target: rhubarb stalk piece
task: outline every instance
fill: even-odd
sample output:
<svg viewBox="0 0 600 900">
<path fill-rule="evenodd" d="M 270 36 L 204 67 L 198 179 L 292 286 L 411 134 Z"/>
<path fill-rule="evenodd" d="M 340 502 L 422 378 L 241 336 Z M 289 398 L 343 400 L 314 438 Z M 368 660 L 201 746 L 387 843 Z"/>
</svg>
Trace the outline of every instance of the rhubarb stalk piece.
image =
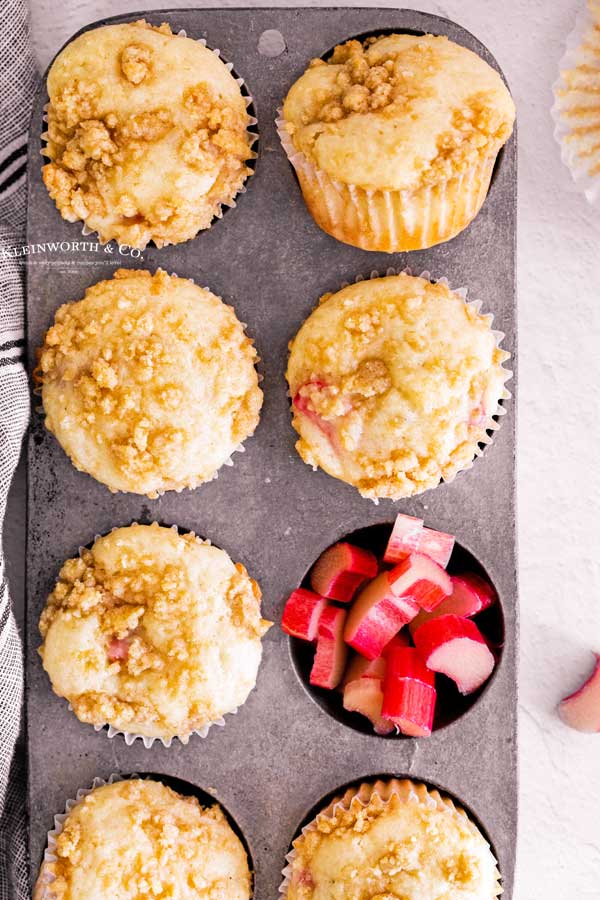
<svg viewBox="0 0 600 900">
<path fill-rule="evenodd" d="M 473 621 L 454 615 L 445 615 L 426 622 L 414 632 L 413 639 L 417 649 L 428 668 L 445 675 L 455 681 L 459 691 L 465 696 L 478 689 L 490 677 L 495 665 L 495 660 L 483 636 Z"/>
<path fill-rule="evenodd" d="M 434 718 L 436 698 L 435 675 L 425 664 L 416 649 L 397 645 L 390 650 L 387 657 L 387 669 L 384 684 L 384 696 L 381 713 L 383 718 L 389 720 L 405 735 L 415 737 L 426 737 L 431 734 Z"/>
<path fill-rule="evenodd" d="M 348 649 L 344 641 L 344 630 L 347 614 L 342 608 L 329 605 L 322 612 L 319 622 L 316 652 L 312 669 L 310 675 L 310 684 L 332 690 L 336 688 L 342 679 L 347 658 Z"/>
<path fill-rule="evenodd" d="M 360 713 L 371 721 L 375 732 L 380 735 L 386 735 L 394 731 L 394 724 L 381 716 L 383 700 L 382 682 L 379 678 L 363 677 L 347 683 L 344 689 L 343 700 L 343 706 L 347 711 Z"/>
<path fill-rule="evenodd" d="M 394 576 L 392 572 L 382 572 L 361 591 L 350 610 L 345 631 L 345 641 L 369 660 L 373 660 L 380 656 L 384 648 L 399 630 L 417 615 L 419 608 L 412 600 L 396 595 L 394 587 Z"/>
<path fill-rule="evenodd" d="M 448 565 L 454 546 L 455 539 L 452 535 L 423 527 L 423 520 L 398 513 L 384 556 L 384 563 L 395 563 L 400 562 L 412 553 L 417 552 L 428 556 L 444 569 Z"/>
<path fill-rule="evenodd" d="M 600 654 L 595 653 L 595 667 L 592 674 L 577 691 L 563 699 L 558 708 L 559 716 L 565 724 L 574 729 L 586 733 L 600 733 Z"/>
<path fill-rule="evenodd" d="M 378 563 L 376 557 L 371 551 L 357 547 L 345 542 L 341 542 L 327 549 L 317 561 L 312 570 L 310 579 L 313 590 L 323 596 L 340 602 L 349 603 L 353 598 L 358 588 L 366 581 L 374 578 L 378 571 Z"/>
<path fill-rule="evenodd" d="M 488 608 L 496 602 L 497 598 L 493 587 L 478 575 L 472 574 L 466 574 L 459 576 L 451 576 L 452 586 L 452 594 L 441 602 L 433 611 L 429 612 L 422 611 L 409 625 L 411 633 L 431 618 L 452 614 L 467 618 L 474 616 Z"/>
<path fill-rule="evenodd" d="M 322 614 L 327 605 L 327 600 L 321 596 L 303 588 L 297 588 L 290 596 L 286 603 L 283 614 L 281 626 L 283 631 L 289 635 L 303 640 L 312 642 L 317 639 L 319 621 Z"/>
</svg>

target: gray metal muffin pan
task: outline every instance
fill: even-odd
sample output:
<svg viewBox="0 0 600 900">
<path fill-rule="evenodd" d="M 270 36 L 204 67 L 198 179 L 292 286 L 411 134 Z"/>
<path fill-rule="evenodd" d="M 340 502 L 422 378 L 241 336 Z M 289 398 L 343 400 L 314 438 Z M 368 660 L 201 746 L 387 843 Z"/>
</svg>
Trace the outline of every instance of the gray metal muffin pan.
<svg viewBox="0 0 600 900">
<path fill-rule="evenodd" d="M 115 495 L 73 466 L 35 412 L 29 440 L 27 710 L 28 721 L 31 875 L 35 880 L 53 817 L 79 789 L 113 773 L 151 772 L 181 779 L 216 798 L 234 819 L 245 838 L 255 867 L 255 900 L 275 900 L 288 847 L 305 815 L 328 794 L 352 781 L 387 774 L 422 779 L 451 793 L 473 813 L 490 837 L 498 857 L 506 898 L 512 895 L 517 815 L 516 732 L 517 686 L 517 593 L 515 543 L 515 401 L 509 401 L 496 439 L 472 468 L 452 482 L 408 501 L 371 503 L 350 487 L 306 466 L 295 452 L 284 374 L 288 343 L 321 294 L 355 278 L 390 266 L 447 277 L 453 287 L 468 286 L 471 298 L 480 298 L 506 336 L 503 345 L 515 354 L 515 306 L 516 149 L 514 136 L 502 152 L 487 201 L 472 225 L 456 239 L 427 251 L 391 255 L 362 251 L 335 241 L 317 228 L 306 209 L 292 169 L 279 144 L 274 125 L 277 108 L 310 59 L 355 36 L 397 29 L 448 35 L 498 67 L 486 48 L 456 23 L 407 9 L 298 9 L 178 10 L 116 17 L 111 23 L 145 17 L 154 24 L 164 21 L 219 50 L 245 80 L 255 103 L 260 139 L 256 171 L 236 207 L 193 241 L 164 249 L 147 248 L 140 259 L 121 254 L 113 244 L 94 253 L 81 247 L 35 254 L 28 262 L 28 343 L 30 368 L 35 365 L 35 352 L 60 303 L 80 298 L 87 286 L 111 275 L 118 265 L 168 270 L 207 286 L 233 305 L 258 347 L 265 399 L 260 425 L 233 467 L 223 468 L 217 480 L 189 493 L 169 493 L 155 501 L 132 495 Z M 139 739 L 132 747 L 80 723 L 52 690 L 38 658 L 38 618 L 62 562 L 98 534 L 132 521 L 173 523 L 208 537 L 245 565 L 262 586 L 264 615 L 276 622 L 264 641 L 264 656 L 256 688 L 240 711 L 203 739 L 146 750 Z M 398 511 L 423 517 L 430 526 L 453 533 L 480 560 L 498 590 L 504 612 L 505 644 L 502 660 L 488 689 L 464 716 L 426 740 L 391 740 L 357 732 L 335 720 L 308 696 L 292 664 L 289 642 L 278 626 L 285 599 L 323 549 L 345 534 L 371 524 L 392 522 Z M 46 94 L 43 87 L 36 98 L 29 147 L 28 243 L 94 240 L 60 218 L 41 181 L 40 135 Z M 269 28 L 281 32 L 287 49 L 276 57 L 258 52 L 271 44 L 260 36 Z"/>
</svg>

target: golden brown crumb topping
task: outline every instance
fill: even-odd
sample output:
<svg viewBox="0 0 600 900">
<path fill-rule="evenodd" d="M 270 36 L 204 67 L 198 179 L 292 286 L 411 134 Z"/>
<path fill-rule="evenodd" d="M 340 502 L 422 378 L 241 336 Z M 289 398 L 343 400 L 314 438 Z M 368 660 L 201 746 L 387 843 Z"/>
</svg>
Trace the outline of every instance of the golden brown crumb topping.
<svg viewBox="0 0 600 900">
<path fill-rule="evenodd" d="M 246 162 L 252 157 L 247 129 L 249 120 L 238 85 L 222 62 L 200 43 L 172 34 L 168 24 L 155 29 L 143 21 L 126 25 L 107 26 L 80 36 L 61 53 L 50 71 L 47 145 L 44 151 L 51 161 L 43 168 L 44 183 L 64 218 L 70 221 L 82 220 L 104 240 L 113 238 L 135 247 L 144 247 L 151 238 L 159 245 L 187 240 L 209 225 L 223 204 L 230 203 L 250 172 Z"/>
<path fill-rule="evenodd" d="M 187 735 L 242 704 L 254 684 L 260 656 L 260 640 L 271 624 L 260 617 L 260 589 L 241 564 L 234 565 L 225 553 L 194 536 L 154 525 L 122 528 L 96 541 L 92 549 L 82 549 L 80 556 L 66 561 L 39 621 L 40 632 L 44 641 L 40 651 L 56 692 L 68 698 L 77 717 L 92 724 L 110 723 L 125 730 L 162 736 Z"/>
<path fill-rule="evenodd" d="M 89 287 L 83 300 L 61 306 L 47 334 L 39 356 L 38 375 L 41 381 L 47 427 L 55 434 L 76 465 L 113 489 L 155 495 L 160 491 L 197 486 L 211 477 L 256 426 L 262 399 L 255 368 L 256 352 L 232 309 L 206 290 L 159 270 L 154 275 L 142 270 L 118 270 L 113 279 Z"/>
</svg>

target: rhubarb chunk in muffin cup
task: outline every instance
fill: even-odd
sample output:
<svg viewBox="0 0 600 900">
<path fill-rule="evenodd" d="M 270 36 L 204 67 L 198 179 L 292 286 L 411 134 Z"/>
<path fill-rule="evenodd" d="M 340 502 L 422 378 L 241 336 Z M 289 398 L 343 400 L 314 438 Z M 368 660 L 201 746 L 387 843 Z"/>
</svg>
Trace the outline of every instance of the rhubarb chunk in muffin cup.
<svg viewBox="0 0 600 900">
<path fill-rule="evenodd" d="M 141 250 L 152 240 L 159 247 L 189 240 L 221 214 L 222 205 L 231 206 L 251 171 L 247 162 L 256 155 L 250 148 L 255 137 L 247 131 L 252 122 L 238 82 L 218 55 L 198 41 L 172 33 L 167 23 L 156 28 L 143 21 L 109 25 L 86 31 L 68 44 L 58 55 L 48 73 L 48 125 L 43 152 L 50 160 L 42 169 L 43 180 L 62 217 L 70 222 L 82 221 L 89 230 L 97 232 L 103 242 L 113 239 Z"/>
<path fill-rule="evenodd" d="M 40 380 L 46 427 L 53 433 L 76 467 L 108 486 L 110 490 L 145 494 L 153 498 L 166 491 L 193 488 L 211 480 L 257 426 L 262 400 L 256 369 L 257 353 L 232 309 L 210 291 L 159 269 L 154 275 L 144 270 L 118 270 L 113 277 L 87 289 L 84 299 L 60 306 L 40 352 L 36 377 Z"/>
<path fill-rule="evenodd" d="M 271 625 L 260 616 L 260 589 L 241 564 L 234 564 L 227 553 L 194 536 L 155 524 L 123 527 L 95 540 L 93 546 L 65 562 L 39 622 L 43 643 L 39 652 L 55 693 L 68 700 L 77 718 L 98 728 L 107 725 L 127 735 L 161 739 L 165 744 L 176 736 L 185 742 L 243 704 L 255 685 L 262 654 L 261 639 Z"/>
<path fill-rule="evenodd" d="M 441 281 L 434 284 L 424 278 L 404 274 L 361 281 L 324 296 L 291 342 L 287 376 L 292 403 L 293 425 L 300 436 L 296 448 L 304 461 L 357 488 L 364 497 L 402 499 L 434 487 L 472 465 L 481 443 L 490 443 L 489 432 L 498 427 L 494 418 L 501 410 L 500 401 L 510 396 L 504 386 L 511 374 L 501 366 L 510 355 L 498 347 L 498 334 L 491 330 L 491 317 L 479 314 L 477 304 L 470 304 Z"/>
<path fill-rule="evenodd" d="M 92 790 L 79 791 L 76 800 L 67 802 L 67 812 L 55 818 L 55 830 L 49 833 L 48 844 L 34 892 L 34 900 L 116 900 L 122 898 L 163 897 L 172 900 L 198 900 L 209 897 L 218 897 L 222 900 L 250 900 L 252 893 L 252 879 L 247 852 L 218 803 L 204 808 L 194 796 L 183 796 L 157 780 L 132 778 L 104 783 L 97 779 Z"/>
<path fill-rule="evenodd" d="M 448 240 L 466 228 L 484 203 L 498 152 L 511 135 L 515 116 L 514 103 L 499 74 L 476 54 L 442 36 L 393 34 L 364 41 L 352 40 L 336 47 L 327 60 L 315 59 L 288 92 L 277 126 L 284 150 L 296 170 L 306 205 L 319 227 L 340 241 L 368 250 L 396 252 L 425 248 Z"/>
<path fill-rule="evenodd" d="M 487 841 L 471 818 L 448 797 L 413 781 L 392 779 L 348 788 L 344 795 L 336 798 L 311 821 L 293 843 L 281 891 L 284 900 L 359 900 L 363 898 L 402 898 L 406 900 L 460 900 L 493 900 L 502 893 L 497 863 Z"/>
</svg>

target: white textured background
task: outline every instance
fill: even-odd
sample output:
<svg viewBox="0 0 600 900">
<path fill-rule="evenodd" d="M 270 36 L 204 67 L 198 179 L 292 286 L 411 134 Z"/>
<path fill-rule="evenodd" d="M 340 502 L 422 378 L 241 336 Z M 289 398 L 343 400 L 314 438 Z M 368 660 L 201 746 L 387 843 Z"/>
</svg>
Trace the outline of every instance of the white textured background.
<svg viewBox="0 0 600 900">
<path fill-rule="evenodd" d="M 520 753 L 521 812 L 515 900 L 582 900 L 600 897 L 600 736 L 579 735 L 563 726 L 553 712 L 557 701 L 591 670 L 591 647 L 600 650 L 600 452 L 600 417 L 598 413 L 600 377 L 600 207 L 592 211 L 583 197 L 573 191 L 552 136 L 551 91 L 566 34 L 571 30 L 577 9 L 586 0 L 445 0 L 441 2 L 369 3 L 363 6 L 405 5 L 453 18 L 480 38 L 495 55 L 506 74 L 518 107 L 520 144 L 519 225 L 519 326 L 520 332 L 519 487 L 520 588 L 521 600 Z M 106 15 L 171 6 L 203 6 L 201 0 L 179 3 L 111 0 L 31 0 L 34 41 L 41 68 L 46 66 L 59 47 L 80 27 Z M 24 482 L 20 471 L 11 500 L 6 539 L 15 598 L 22 597 Z M 205 5 L 302 5 L 301 3 L 210 3 Z"/>
</svg>

